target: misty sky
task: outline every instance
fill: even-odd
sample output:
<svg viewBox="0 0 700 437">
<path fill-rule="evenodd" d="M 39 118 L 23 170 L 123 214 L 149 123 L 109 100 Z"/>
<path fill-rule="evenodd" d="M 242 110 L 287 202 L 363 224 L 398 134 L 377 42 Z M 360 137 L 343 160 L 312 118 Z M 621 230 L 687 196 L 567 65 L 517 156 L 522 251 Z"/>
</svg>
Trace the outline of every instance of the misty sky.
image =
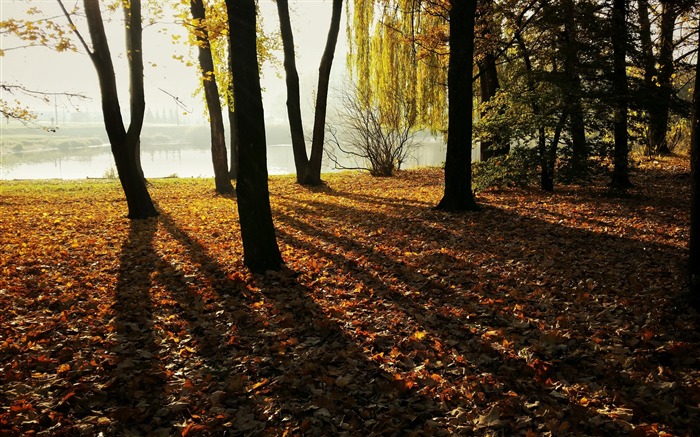
<svg viewBox="0 0 700 437">
<path fill-rule="evenodd" d="M 42 91 L 80 93 L 89 96 L 92 100 L 75 102 L 80 110 L 99 110 L 99 94 L 96 74 L 88 57 L 81 48 L 78 53 L 56 53 L 47 48 L 35 47 L 12 50 L 23 43 L 2 34 L 0 44 L 5 53 L 0 59 L 0 81 Z M 173 45 L 171 35 L 175 33 L 184 34 L 184 29 L 169 18 L 166 11 L 165 23 L 146 27 L 144 33 L 145 84 L 147 105 L 154 110 L 174 107 L 173 99 L 158 89 L 161 88 L 181 99 L 197 118 L 202 115 L 204 108 L 202 97 L 192 97 L 197 84 L 197 70 L 173 59 L 175 53 L 196 62 L 196 52 L 183 44 Z M 297 50 L 297 60 L 302 90 L 302 106 L 310 104 L 317 79 L 317 71 L 330 22 L 331 0 L 290 0 L 290 6 Z M 278 73 L 268 68 L 263 72 L 263 81 L 266 118 L 277 121 L 286 119 L 286 95 L 282 67 Z M 108 36 L 120 86 L 122 106 L 127 107 L 128 91 L 126 63 L 124 57 L 124 35 L 121 13 L 117 13 L 107 25 Z M 37 6 L 49 17 L 56 17 L 57 23 L 65 20 L 55 0 L 34 0 L 30 2 L 17 0 L 0 0 L 0 19 L 25 18 L 28 7 Z M 333 76 L 340 76 L 345 70 L 346 38 L 344 32 L 344 13 L 333 69 Z M 260 0 L 260 9 L 266 29 L 276 30 L 279 26 L 275 3 L 270 0 Z M 44 111 L 53 111 L 53 107 L 36 100 L 22 98 L 23 103 Z M 77 22 L 84 35 L 89 36 L 85 24 Z M 69 10 L 77 0 L 64 1 Z M 71 110 L 75 110 L 66 102 L 61 102 Z M 11 100 L 12 96 L 4 95 L 4 99 Z M 304 117 L 310 122 L 310 114 Z"/>
</svg>

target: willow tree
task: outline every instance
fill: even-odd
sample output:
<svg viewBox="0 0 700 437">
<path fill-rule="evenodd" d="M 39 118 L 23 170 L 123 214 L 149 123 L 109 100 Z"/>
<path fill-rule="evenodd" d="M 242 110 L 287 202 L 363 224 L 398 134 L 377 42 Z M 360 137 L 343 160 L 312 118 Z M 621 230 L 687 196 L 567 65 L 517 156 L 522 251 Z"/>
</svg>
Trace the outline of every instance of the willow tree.
<svg viewBox="0 0 700 437">
<path fill-rule="evenodd" d="M 296 66 L 294 41 L 288 5 L 288 0 L 276 0 L 284 51 L 284 67 L 286 75 L 287 95 L 287 106 L 297 178 L 297 182 L 308 185 L 320 185 L 322 160 L 325 137 L 327 105 L 331 70 L 339 32 L 342 9 L 342 0 L 333 0 L 331 21 L 320 65 L 316 98 L 314 122 L 310 158 L 307 154 L 306 145 L 304 137 L 300 103 L 299 78 Z"/>
<path fill-rule="evenodd" d="M 144 78 L 141 1 L 133 0 L 122 3 L 125 20 L 126 42 L 130 87 L 130 122 L 127 130 L 122 117 L 113 62 L 98 0 L 83 0 L 83 6 L 92 45 L 91 47 L 73 22 L 72 17 L 61 0 L 57 0 L 75 33 L 89 56 L 96 70 L 99 81 L 103 118 L 118 174 L 128 204 L 128 217 L 134 219 L 144 219 L 158 215 L 147 188 L 141 168 L 140 153 L 140 137 L 145 115 Z"/>
<path fill-rule="evenodd" d="M 239 216 L 244 253 L 244 262 L 253 272 L 262 273 L 268 270 L 279 270 L 283 264 L 276 239 L 269 198 L 264 115 L 258 63 L 256 27 L 257 17 L 255 0 L 226 0 L 228 15 L 231 50 L 231 69 L 236 109 L 235 113 L 239 146 L 240 163 L 236 189 Z"/>
<path fill-rule="evenodd" d="M 363 90 L 364 105 L 391 114 L 397 112 L 394 106 L 410 107 L 408 117 L 414 117 L 415 128 L 424 128 L 443 133 L 447 131 L 447 71 L 449 47 L 446 27 L 448 20 L 447 11 L 440 2 L 408 0 L 355 0 L 349 20 L 348 34 L 350 51 L 348 57 L 352 78 L 358 89 Z M 402 98 L 408 101 L 397 101 L 395 89 L 404 90 Z"/>
<path fill-rule="evenodd" d="M 445 167 L 446 190 L 438 208 L 453 211 L 477 209 L 471 189 L 472 87 L 476 1 L 460 1 L 444 2 L 405 0 L 356 0 L 352 18 L 350 60 L 354 78 L 361 89 L 369 89 L 368 104 L 397 105 L 392 93 L 383 92 L 396 86 L 411 90 L 405 94 L 412 100 L 418 126 L 446 134 L 448 143 Z"/>
</svg>

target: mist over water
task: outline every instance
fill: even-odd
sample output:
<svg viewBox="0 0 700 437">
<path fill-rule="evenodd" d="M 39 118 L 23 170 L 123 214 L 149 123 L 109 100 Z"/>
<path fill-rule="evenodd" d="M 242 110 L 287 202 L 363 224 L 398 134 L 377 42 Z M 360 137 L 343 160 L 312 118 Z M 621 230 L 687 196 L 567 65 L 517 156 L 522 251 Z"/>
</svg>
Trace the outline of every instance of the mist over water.
<svg viewBox="0 0 700 437">
<path fill-rule="evenodd" d="M 56 133 L 20 128 L 3 128 L 0 165 L 0 179 L 6 180 L 25 179 L 74 179 L 116 177 L 112 154 L 102 127 L 98 125 L 76 125 L 62 128 Z M 143 130 L 141 158 L 146 178 L 179 177 L 183 178 L 198 177 L 214 177 L 208 128 L 204 126 L 148 126 Z M 267 151 L 268 173 L 272 175 L 293 174 L 295 170 L 292 150 L 286 126 L 271 126 L 268 130 L 268 142 Z M 445 146 L 443 142 L 427 135 L 417 137 L 419 145 L 412 152 L 401 168 L 442 165 L 445 158 Z M 340 164 L 346 167 L 357 167 L 358 163 L 338 153 Z M 329 172 L 338 170 L 330 159 L 324 155 L 323 172 Z"/>
</svg>

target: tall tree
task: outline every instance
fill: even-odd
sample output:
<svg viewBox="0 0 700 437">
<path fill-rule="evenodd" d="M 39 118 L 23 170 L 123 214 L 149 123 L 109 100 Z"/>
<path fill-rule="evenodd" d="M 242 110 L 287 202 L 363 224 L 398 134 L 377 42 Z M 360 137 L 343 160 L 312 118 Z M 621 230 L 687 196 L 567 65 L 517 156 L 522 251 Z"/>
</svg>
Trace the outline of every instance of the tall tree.
<svg viewBox="0 0 700 437">
<path fill-rule="evenodd" d="M 628 157 L 629 153 L 628 136 L 628 85 L 626 56 L 627 52 L 627 0 L 613 0 L 611 15 L 613 58 L 613 65 L 612 80 L 614 99 L 614 157 L 614 167 L 612 176 L 611 185 L 614 189 L 624 190 L 632 186 L 629 177 Z"/>
<path fill-rule="evenodd" d="M 478 73 L 480 93 L 480 101 L 483 108 L 487 102 L 494 98 L 500 88 L 500 84 L 498 76 L 497 61 L 498 38 L 491 27 L 497 27 L 496 20 L 488 20 L 493 16 L 494 0 L 489 0 L 481 3 L 477 26 L 480 30 L 480 37 L 481 43 L 475 48 L 481 52 L 476 57 L 476 62 L 478 69 Z M 485 161 L 496 156 L 506 155 L 510 151 L 509 139 L 495 134 L 494 138 L 482 138 L 480 150 L 480 160 Z M 481 116 L 488 116 L 487 111 L 482 109 Z"/>
<path fill-rule="evenodd" d="M 687 56 L 688 52 L 680 49 L 689 38 L 688 31 L 690 26 L 676 26 L 684 14 L 691 11 L 696 0 L 661 0 L 657 2 L 651 2 L 647 0 L 638 0 L 639 45 L 640 65 L 643 73 L 642 92 L 638 99 L 647 118 L 648 128 L 646 151 L 649 155 L 671 153 L 667 138 L 674 98 L 677 91 L 674 87 L 674 78 L 682 63 L 678 60 Z"/>
<path fill-rule="evenodd" d="M 473 114 L 472 81 L 474 50 L 474 31 L 476 7 L 476 0 L 452 0 L 449 15 L 449 43 L 450 47 L 448 73 L 448 135 L 445 168 L 445 184 L 444 195 L 436 208 L 448 211 L 474 211 L 479 209 L 474 198 L 471 185 L 471 162 Z"/>
<path fill-rule="evenodd" d="M 668 127 L 671 98 L 673 92 L 671 80 L 674 70 L 674 61 L 673 57 L 675 24 L 678 13 L 678 6 L 673 1 L 665 0 L 661 2 L 662 8 L 659 35 L 658 69 L 654 68 L 653 76 L 656 78 L 654 86 L 650 88 L 653 98 L 650 102 L 649 109 L 649 152 L 656 154 L 666 154 L 670 153 L 666 138 Z"/>
<path fill-rule="evenodd" d="M 190 0 L 190 6 L 194 30 L 198 49 L 198 57 L 207 108 L 209 117 L 212 159 L 214 171 L 216 191 L 221 194 L 230 194 L 234 191 L 230 180 L 223 118 L 218 87 L 215 76 L 214 64 L 206 22 L 206 9 L 203 0 Z"/>
<path fill-rule="evenodd" d="M 325 48 L 320 62 L 311 150 L 310 158 L 307 154 L 303 131 L 300 103 L 299 80 L 298 73 L 296 68 L 294 42 L 287 0 L 278 0 L 277 5 L 284 51 L 284 66 L 286 75 L 288 115 L 291 133 L 294 158 L 298 182 L 307 185 L 321 185 L 321 171 L 323 151 L 325 139 L 327 104 L 331 71 L 339 32 L 342 9 L 342 0 L 333 0 L 331 22 L 327 37 Z"/>
<path fill-rule="evenodd" d="M 586 138 L 582 100 L 582 86 L 579 71 L 579 50 L 575 3 L 571 0 L 562 0 L 564 21 L 563 32 L 563 58 L 564 72 L 566 79 L 566 101 L 569 114 L 569 127 L 572 149 L 570 168 L 574 174 L 583 175 L 587 173 L 588 161 L 588 148 L 586 142 Z"/>
<path fill-rule="evenodd" d="M 276 0 L 280 24 L 280 30 L 283 42 L 284 58 L 284 66 L 286 78 L 287 100 L 286 104 L 290 129 L 297 181 L 299 183 L 303 183 L 308 167 L 308 157 L 304 135 L 301 108 L 299 76 L 297 72 L 294 39 L 288 4 L 288 0 Z"/>
<path fill-rule="evenodd" d="M 354 81 L 367 98 L 366 106 L 379 108 L 389 113 L 396 112 L 392 105 L 413 107 L 416 128 L 429 129 L 434 132 L 445 133 L 447 129 L 447 111 L 448 19 L 448 1 L 402 0 L 355 0 L 353 6 L 352 25 L 348 28 L 350 43 L 349 64 Z M 404 101 L 396 100 L 396 88 L 403 90 Z"/>
<path fill-rule="evenodd" d="M 264 116 L 258 64 L 256 29 L 257 14 L 255 0 L 226 0 L 231 42 L 231 67 L 235 100 L 235 110 L 239 147 L 239 163 L 237 185 L 237 199 L 244 253 L 244 263 L 252 272 L 263 273 L 268 270 L 280 270 L 283 263 L 277 244 L 269 199 Z"/>
<path fill-rule="evenodd" d="M 98 75 L 104 123 L 119 177 L 128 204 L 128 217 L 134 219 L 144 219 L 158 215 L 149 193 L 141 170 L 140 149 L 140 137 L 144 119 L 145 105 L 143 72 L 144 68 L 143 57 L 141 0 L 132 0 L 123 4 L 123 10 L 125 17 L 126 43 L 130 85 L 130 121 L 128 130 L 125 126 L 121 113 L 114 68 L 98 0 L 84 0 L 83 4 L 92 46 L 92 50 L 73 22 L 71 16 L 61 0 L 57 0 L 69 22 L 90 57 Z"/>
<path fill-rule="evenodd" d="M 689 245 L 689 257 L 688 261 L 689 279 L 689 286 L 693 302 L 696 307 L 700 307 L 700 35 L 698 38 L 698 51 L 696 55 L 695 82 L 693 97 L 692 124 L 691 147 L 691 183 L 692 191 L 690 215 L 691 219 Z"/>
</svg>

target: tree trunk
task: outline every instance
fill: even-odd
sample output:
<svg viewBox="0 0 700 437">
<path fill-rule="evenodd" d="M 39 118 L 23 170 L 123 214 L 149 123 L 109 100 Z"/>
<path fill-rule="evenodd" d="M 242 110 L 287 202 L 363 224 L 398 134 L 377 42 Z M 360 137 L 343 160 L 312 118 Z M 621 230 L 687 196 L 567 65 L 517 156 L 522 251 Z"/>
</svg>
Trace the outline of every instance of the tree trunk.
<svg viewBox="0 0 700 437">
<path fill-rule="evenodd" d="M 236 180 L 238 176 L 239 160 L 239 147 L 238 126 L 236 120 L 234 90 L 232 77 L 229 82 L 228 97 L 228 115 L 230 132 L 231 156 L 229 175 L 230 180 Z M 229 50 L 229 73 L 233 70 L 232 63 L 232 58 L 233 48 L 230 37 L 228 42 Z"/>
<path fill-rule="evenodd" d="M 689 287 L 693 303 L 696 307 L 700 308 L 700 55 L 696 60 L 696 73 L 693 100 L 691 146 L 691 194 L 690 227 L 689 250 L 688 268 L 689 272 Z M 700 40 L 697 45 L 700 54 Z"/>
<path fill-rule="evenodd" d="M 554 181 L 557 152 L 559 141 L 568 116 L 567 110 L 564 110 L 560 116 L 560 118 L 556 126 L 553 138 L 549 148 L 546 147 L 546 142 L 544 128 L 540 128 L 540 141 L 541 169 L 541 186 L 542 190 L 550 192 L 554 191 Z"/>
<path fill-rule="evenodd" d="M 550 192 L 554 190 L 554 166 L 550 169 L 547 160 L 546 133 L 544 126 L 543 127 L 538 128 L 538 152 L 540 163 L 540 184 L 542 190 Z"/>
<path fill-rule="evenodd" d="M 244 263 L 252 272 L 263 273 L 268 270 L 280 270 L 283 263 L 276 240 L 269 199 L 264 116 L 258 66 L 256 39 L 256 0 L 226 0 L 231 42 L 231 62 L 235 101 L 235 112 L 239 141 L 239 164 L 237 184 L 237 199 L 244 253 Z"/>
<path fill-rule="evenodd" d="M 540 162 L 540 176 L 541 190 L 553 192 L 554 188 L 556 149 L 555 147 L 551 158 L 546 146 L 546 130 L 543 123 L 538 129 L 538 151 Z M 515 36 L 524 62 L 527 76 L 527 84 L 528 90 L 532 96 L 536 96 L 536 86 L 533 73 L 533 68 L 531 58 L 522 34 L 518 33 Z M 536 117 L 540 117 L 543 113 L 536 97 L 534 97 L 531 104 L 533 113 Z M 557 136 L 560 134 L 558 130 Z"/>
<path fill-rule="evenodd" d="M 625 190 L 633 186 L 629 179 L 628 157 L 629 153 L 627 128 L 628 120 L 627 108 L 628 92 L 628 82 L 626 70 L 626 53 L 627 31 L 626 22 L 627 0 L 613 0 L 612 17 L 613 33 L 612 37 L 613 53 L 613 77 L 614 107 L 614 166 L 611 183 L 612 189 Z"/>
<path fill-rule="evenodd" d="M 494 24 L 488 19 L 493 16 L 494 0 L 489 0 L 481 3 L 479 7 L 480 15 L 477 19 L 476 28 L 481 29 L 482 34 L 476 37 L 483 41 L 481 48 L 481 56 L 477 56 L 476 62 L 479 72 L 480 97 L 482 105 L 495 97 L 500 87 L 495 53 L 496 49 L 492 41 L 497 40 L 494 36 L 491 28 Z M 509 140 L 496 133 L 489 139 L 481 139 L 480 152 L 480 159 L 482 162 L 494 157 L 507 155 L 510 150 Z M 480 116 L 484 117 L 488 115 L 486 111 L 482 111 Z M 496 23 L 496 30 L 500 33 L 500 26 Z"/>
<path fill-rule="evenodd" d="M 481 103 L 489 102 L 496 94 L 500 88 L 496 63 L 496 59 L 493 53 L 489 52 L 484 55 L 482 60 L 476 62 L 479 69 Z M 508 140 L 497 135 L 492 141 L 481 141 L 480 160 L 485 161 L 493 157 L 507 155 L 510 149 Z"/>
<path fill-rule="evenodd" d="M 214 171 L 216 192 L 220 194 L 230 194 L 234 192 L 228 173 L 228 161 L 226 148 L 225 135 L 222 112 L 218 88 L 214 73 L 214 63 L 210 47 L 208 31 L 205 24 L 206 16 L 205 7 L 202 0 L 190 0 L 190 7 L 194 21 L 198 50 L 198 57 L 209 118 L 212 159 Z"/>
<path fill-rule="evenodd" d="M 448 136 L 445 167 L 445 184 L 444 195 L 435 209 L 455 212 L 460 211 L 474 211 L 479 209 L 474 198 L 471 185 L 471 162 L 473 114 L 472 91 L 472 78 L 474 50 L 474 30 L 476 6 L 476 0 L 453 0 L 449 15 L 449 26 L 450 30 L 449 41 L 450 48 L 448 74 Z"/>
<path fill-rule="evenodd" d="M 649 112 L 649 122 L 650 154 L 671 154 L 666 139 L 668 127 L 671 97 L 673 92 L 671 78 L 674 72 L 673 53 L 674 28 L 677 15 L 677 10 L 672 1 L 662 1 L 662 10 L 659 40 L 659 50 L 658 63 L 659 67 L 656 73 L 657 80 L 652 89 L 654 91 L 652 95 L 653 99 L 650 103 Z"/>
<path fill-rule="evenodd" d="M 570 167 L 574 175 L 585 176 L 588 170 L 588 149 L 586 141 L 583 107 L 581 102 L 582 88 L 579 74 L 578 49 L 578 40 L 576 32 L 575 7 L 573 0 L 565 0 L 564 5 L 564 17 L 565 21 L 564 30 L 564 70 L 568 81 L 567 104 L 569 115 L 569 126 L 572 148 Z"/>
<path fill-rule="evenodd" d="M 649 17 L 649 4 L 648 0 L 638 0 L 639 32 L 643 71 L 643 91 L 640 97 L 640 106 L 646 110 L 647 124 L 651 132 L 651 114 L 654 103 L 654 96 L 656 92 L 656 86 L 654 80 L 658 73 L 656 67 L 656 62 L 653 50 L 653 43 L 651 33 L 651 25 Z M 657 135 L 650 132 L 645 145 L 645 153 L 649 155 L 653 154 L 652 142 L 651 137 Z"/>
<path fill-rule="evenodd" d="M 231 102 L 228 106 L 228 114 L 230 133 L 230 159 L 229 178 L 232 180 L 236 180 L 238 176 L 239 158 L 239 154 L 238 129 L 236 121 L 236 116 L 233 103 Z"/>
<path fill-rule="evenodd" d="M 145 180 L 141 171 L 139 149 L 141 132 L 145 110 L 143 75 L 141 5 L 140 0 L 133 0 L 129 8 L 124 8 L 126 23 L 126 35 L 129 66 L 130 85 L 130 124 L 127 132 L 121 113 L 114 68 L 100 10 L 100 6 L 98 0 L 84 0 L 85 12 L 93 48 L 89 54 L 97 73 L 99 81 L 104 122 L 118 174 L 128 204 L 128 217 L 132 219 L 144 219 L 158 215 L 147 189 Z"/>
<path fill-rule="evenodd" d="M 321 184 L 321 168 L 323 151 L 325 139 L 327 104 L 330 76 L 335 50 L 339 32 L 343 0 L 333 0 L 331 23 L 327 38 L 326 44 L 319 68 L 319 74 L 316 101 L 311 153 L 308 167 L 304 179 L 303 184 L 316 186 Z"/>
<path fill-rule="evenodd" d="M 309 163 L 303 129 L 302 116 L 300 106 L 300 89 L 298 72 L 296 66 L 294 41 L 287 0 L 277 0 L 277 6 L 280 23 L 280 29 L 284 51 L 284 67 L 286 76 L 287 98 L 286 102 L 291 135 L 293 153 L 298 184 L 304 182 L 304 177 L 307 173 Z"/>
</svg>

